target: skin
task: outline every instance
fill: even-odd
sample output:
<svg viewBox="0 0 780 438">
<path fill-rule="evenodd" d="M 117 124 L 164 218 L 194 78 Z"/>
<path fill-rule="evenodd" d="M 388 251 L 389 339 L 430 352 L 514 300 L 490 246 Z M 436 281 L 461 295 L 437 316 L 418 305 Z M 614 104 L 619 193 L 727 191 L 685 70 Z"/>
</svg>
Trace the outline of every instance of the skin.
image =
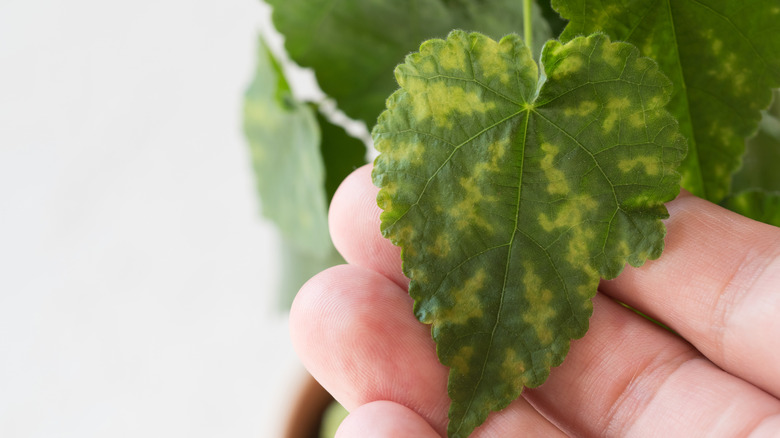
<svg viewBox="0 0 780 438">
<path fill-rule="evenodd" d="M 684 192 L 668 206 L 666 249 L 662 257 L 639 268 L 627 267 L 616 280 L 602 282 L 594 301 L 594 312 L 587 335 L 572 342 L 569 355 L 542 386 L 527 390 L 506 409 L 494 413 L 474 432 L 473 437 L 545 436 L 738 437 L 779 437 L 780 429 L 780 229 L 747 219 Z M 335 194 L 330 211 L 331 234 L 335 244 L 349 264 L 332 268 L 315 276 L 301 290 L 291 310 L 291 336 L 297 351 L 309 372 L 351 412 L 336 437 L 444 437 L 449 403 L 446 392 L 448 369 L 438 363 L 428 327 L 418 322 L 411 313 L 412 301 L 407 292 L 408 280 L 402 275 L 399 249 L 380 236 L 376 194 L 367 165 L 350 175 Z M 675 331 L 674 335 L 615 302 L 624 302 L 661 321 Z"/>
</svg>

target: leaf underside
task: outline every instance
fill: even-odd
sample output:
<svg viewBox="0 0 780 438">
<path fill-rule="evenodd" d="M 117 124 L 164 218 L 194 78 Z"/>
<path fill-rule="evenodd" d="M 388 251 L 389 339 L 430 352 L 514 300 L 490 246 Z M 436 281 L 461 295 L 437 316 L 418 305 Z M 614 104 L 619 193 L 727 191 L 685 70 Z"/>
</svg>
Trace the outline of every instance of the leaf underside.
<svg viewBox="0 0 780 438">
<path fill-rule="evenodd" d="M 292 59 L 302 66 L 313 68 L 321 89 L 337 101 L 339 108 L 351 117 L 365 121 L 371 127 L 384 107 L 385 100 L 396 88 L 391 72 L 401 58 L 417 48 L 422 41 L 435 37 L 444 37 L 452 28 L 483 32 L 496 38 L 512 32 L 522 33 L 523 7 L 521 0 L 497 0 L 489 2 L 478 0 L 459 0 L 443 2 L 439 0 L 267 0 L 273 7 L 273 20 L 276 27 L 285 37 L 285 46 Z M 538 41 L 538 49 L 551 35 L 548 23 L 542 18 L 540 8 L 534 7 L 534 41 Z"/>
<path fill-rule="evenodd" d="M 372 178 L 380 190 L 377 200 L 382 209 L 381 228 L 384 235 L 402 248 L 403 268 L 409 279 L 417 319 L 430 325 L 440 361 L 450 368 L 448 391 L 451 398 L 449 436 L 465 437 L 493 411 L 506 407 L 526 387 L 539 386 L 568 351 L 570 340 L 584 335 L 600 277 L 614 278 L 627 262 L 635 266 L 661 254 L 665 230 L 660 220 L 668 216 L 664 204 L 679 192 L 680 175 L 675 171 L 685 153 L 685 142 L 674 119 L 664 109 L 672 87 L 652 60 L 641 57 L 632 45 L 612 42 L 602 34 L 576 38 L 564 45 L 552 40 L 543 47 L 541 77 L 528 49 L 515 34 L 496 42 L 480 34 L 455 31 L 445 40 L 428 40 L 395 71 L 401 88 L 389 98 L 372 136 L 379 153 Z"/>
<path fill-rule="evenodd" d="M 553 7 L 570 22 L 561 36 L 562 41 L 601 30 L 615 40 L 627 41 L 637 46 L 643 55 L 654 58 L 675 85 L 668 109 L 679 122 L 681 132 L 688 140 L 688 154 L 682 165 L 683 186 L 692 193 L 718 203 L 729 193 L 732 173 L 740 166 L 740 159 L 745 149 L 745 139 L 755 133 L 760 117 L 760 111 L 770 105 L 771 89 L 780 85 L 780 2 L 773 0 L 552 0 Z"/>
</svg>

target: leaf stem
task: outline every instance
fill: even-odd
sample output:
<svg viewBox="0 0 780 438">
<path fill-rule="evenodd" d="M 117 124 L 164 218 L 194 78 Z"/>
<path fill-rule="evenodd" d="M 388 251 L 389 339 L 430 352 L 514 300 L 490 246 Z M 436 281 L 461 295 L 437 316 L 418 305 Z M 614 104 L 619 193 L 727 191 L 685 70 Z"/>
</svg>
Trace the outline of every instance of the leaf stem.
<svg viewBox="0 0 780 438">
<path fill-rule="evenodd" d="M 524 30 L 524 36 L 525 44 L 530 50 L 532 43 L 532 31 L 531 8 L 531 4 L 532 0 L 524 0 L 523 20 L 524 20 L 523 26 Z"/>
</svg>

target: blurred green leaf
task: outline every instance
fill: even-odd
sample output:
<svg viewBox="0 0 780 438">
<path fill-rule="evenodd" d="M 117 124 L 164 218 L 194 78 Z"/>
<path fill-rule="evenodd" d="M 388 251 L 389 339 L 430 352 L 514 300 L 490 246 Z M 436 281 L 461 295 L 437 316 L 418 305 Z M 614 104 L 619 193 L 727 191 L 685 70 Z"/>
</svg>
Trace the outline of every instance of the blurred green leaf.
<svg viewBox="0 0 780 438">
<path fill-rule="evenodd" d="M 725 207 L 746 217 L 769 224 L 780 227 L 780 192 L 771 192 L 759 190 L 750 190 L 728 198 L 721 204 Z"/>
<path fill-rule="evenodd" d="M 267 0 L 273 7 L 273 20 L 277 28 L 285 37 L 285 45 L 292 59 L 302 66 L 313 67 L 322 90 L 336 100 L 340 109 L 351 117 L 365 121 L 370 128 L 385 105 L 385 100 L 397 87 L 392 74 L 393 68 L 410 52 L 416 50 L 422 41 L 429 38 L 446 36 L 449 31 L 457 28 L 482 32 L 497 38 L 509 33 L 523 34 L 523 2 L 516 0 L 446 0 L 345 0 L 338 2 L 330 0 Z M 534 38 L 537 54 L 551 33 L 537 6 L 534 10 Z"/>
<path fill-rule="evenodd" d="M 332 246 L 329 238 L 327 220 L 327 201 L 324 186 L 325 170 L 320 151 L 320 133 L 314 111 L 306 105 L 295 100 L 292 95 L 279 65 L 265 44 L 261 40 L 255 77 L 246 93 L 244 109 L 244 128 L 250 147 L 263 214 L 277 225 L 286 241 L 300 250 L 316 256 L 327 256 Z"/>
<path fill-rule="evenodd" d="M 769 106 L 772 88 L 780 86 L 780 16 L 780 3 L 776 0 L 599 0 L 553 0 L 552 4 L 569 22 L 560 39 L 565 41 L 581 34 L 604 31 L 613 39 L 634 43 L 643 54 L 657 60 L 662 71 L 674 82 L 674 91 L 668 109 L 680 123 L 680 129 L 688 140 L 688 155 L 682 165 L 683 187 L 697 195 L 716 202 L 722 200 L 729 192 L 732 174 L 738 167 L 745 148 L 745 139 L 755 133 L 763 109 Z"/>
<path fill-rule="evenodd" d="M 341 182 L 353 171 L 366 163 L 366 146 L 364 142 L 350 135 L 341 127 L 329 121 L 321 112 L 317 110 L 317 119 L 321 132 L 321 153 L 324 161 L 326 178 L 325 183 L 326 196 L 329 203 Z"/>
<path fill-rule="evenodd" d="M 762 119 L 757 133 L 747 141 L 746 150 L 740 170 L 734 176 L 732 182 L 732 189 L 734 193 L 757 189 L 780 192 L 780 91 L 774 90 L 774 103 L 770 109 L 762 113 Z"/>
<path fill-rule="evenodd" d="M 254 79 L 246 92 L 244 110 L 244 130 L 249 143 L 263 215 L 273 221 L 282 234 L 280 300 L 284 308 L 288 308 L 297 292 L 304 282 L 320 271 L 343 261 L 331 243 L 327 221 L 327 206 L 335 188 L 354 166 L 363 164 L 366 147 L 361 141 L 349 138 L 343 130 L 327 121 L 311 106 L 297 101 L 293 96 L 279 64 L 263 41 L 260 40 L 257 66 Z"/>
</svg>

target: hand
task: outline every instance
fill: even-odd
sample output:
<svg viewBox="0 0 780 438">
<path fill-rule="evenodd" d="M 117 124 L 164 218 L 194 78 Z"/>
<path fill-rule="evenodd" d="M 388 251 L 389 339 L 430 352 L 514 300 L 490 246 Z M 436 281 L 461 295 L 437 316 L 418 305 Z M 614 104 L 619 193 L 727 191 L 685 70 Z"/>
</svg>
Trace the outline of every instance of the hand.
<svg viewBox="0 0 780 438">
<path fill-rule="evenodd" d="M 685 193 L 668 205 L 670 215 L 664 255 L 640 268 L 628 268 L 615 280 L 601 282 L 587 336 L 572 343 L 569 355 L 540 388 L 525 389 L 521 397 L 501 412 L 492 413 L 473 437 L 628 436 L 692 437 L 779 436 L 780 428 L 780 230 L 737 215 Z M 402 275 L 399 250 L 379 234 L 379 210 L 375 203 L 377 190 L 370 182 L 370 166 L 355 171 L 341 186 L 332 203 L 330 217 L 333 242 L 349 264 L 332 268 L 309 280 L 297 297 L 291 313 L 291 332 L 296 349 L 312 375 L 351 412 L 339 430 L 339 437 L 437 437 L 445 434 L 449 401 L 446 391 L 448 369 L 438 362 L 428 326 L 419 323 L 412 314 L 412 301 L 407 292 L 408 280 Z M 622 301 L 659 320 L 677 332 L 678 337 L 617 303 Z"/>
</svg>

